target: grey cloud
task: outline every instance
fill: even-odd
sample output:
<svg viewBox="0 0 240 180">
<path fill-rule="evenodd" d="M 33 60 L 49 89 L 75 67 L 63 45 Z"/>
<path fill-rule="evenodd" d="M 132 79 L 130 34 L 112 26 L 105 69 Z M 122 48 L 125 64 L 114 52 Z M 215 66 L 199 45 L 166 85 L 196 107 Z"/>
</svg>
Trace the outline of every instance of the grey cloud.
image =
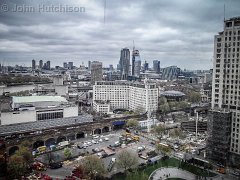
<svg viewBox="0 0 240 180">
<path fill-rule="evenodd" d="M 30 64 L 32 58 L 39 59 L 51 60 L 53 65 L 61 65 L 64 60 L 73 60 L 77 66 L 89 60 L 101 60 L 105 65 L 112 64 L 116 65 L 119 61 L 120 49 L 124 47 L 132 48 L 132 40 L 135 40 L 135 45 L 140 51 L 141 58 L 151 63 L 153 59 L 160 59 L 163 66 L 172 65 L 176 64 L 182 68 L 199 68 L 206 69 L 211 68 L 212 64 L 211 60 L 213 52 L 213 39 L 215 34 L 223 29 L 223 4 L 226 4 L 226 17 L 239 16 L 240 8 L 240 1 L 236 0 L 194 0 L 173 0 L 169 1 L 157 0 L 148 1 L 140 0 L 107 1 L 106 18 L 105 25 L 103 22 L 103 0 L 88 1 L 86 0 L 79 1 L 71 0 L 41 0 L 37 1 L 29 0 L 22 1 L 14 0 L 4 0 L 1 4 L 7 3 L 10 7 L 16 4 L 25 4 L 35 6 L 43 3 L 47 5 L 54 4 L 66 4 L 70 6 L 83 6 L 87 9 L 85 13 L 22 13 L 4 12 L 0 11 L 0 61 L 7 61 L 11 64 L 19 63 Z"/>
</svg>

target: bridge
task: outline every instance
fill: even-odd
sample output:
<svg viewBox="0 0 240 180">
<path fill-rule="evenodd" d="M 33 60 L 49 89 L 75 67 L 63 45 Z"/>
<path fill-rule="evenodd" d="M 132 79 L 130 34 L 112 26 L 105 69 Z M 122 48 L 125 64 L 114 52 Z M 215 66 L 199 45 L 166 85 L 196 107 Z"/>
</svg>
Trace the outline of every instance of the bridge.
<svg viewBox="0 0 240 180">
<path fill-rule="evenodd" d="M 6 148 L 9 155 L 13 154 L 17 150 L 19 149 L 19 145 L 24 141 L 30 142 L 32 149 L 36 149 L 37 147 L 55 145 L 62 141 L 70 140 L 70 141 L 79 139 L 87 137 L 93 134 L 100 134 L 104 133 L 109 132 L 115 129 L 122 128 L 125 124 L 126 120 L 133 118 L 143 119 L 147 117 L 144 115 L 133 115 L 135 116 L 130 116 L 119 118 L 104 119 L 96 121 L 82 121 L 76 120 L 72 118 L 70 120 L 68 117 L 68 124 L 59 125 L 52 126 L 48 128 L 40 126 L 34 130 L 30 128 L 27 130 L 21 131 L 21 128 L 18 132 L 14 132 L 10 134 L 0 135 L 5 138 Z M 19 124 L 17 127 L 20 125 L 26 127 L 22 124 Z M 54 121 L 60 121 L 58 120 L 51 120 Z M 0 126 L 1 128 L 4 126 Z M 2 132 L 0 128 L 0 132 Z"/>
</svg>

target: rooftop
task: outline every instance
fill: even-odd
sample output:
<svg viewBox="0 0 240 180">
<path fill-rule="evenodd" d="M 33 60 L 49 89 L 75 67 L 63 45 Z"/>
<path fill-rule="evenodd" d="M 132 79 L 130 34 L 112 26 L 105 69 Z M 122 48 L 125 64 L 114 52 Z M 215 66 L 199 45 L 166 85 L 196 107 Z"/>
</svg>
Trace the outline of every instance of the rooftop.
<svg viewBox="0 0 240 180">
<path fill-rule="evenodd" d="M 93 121 L 93 117 L 91 115 L 85 114 L 87 115 L 83 115 L 75 117 L 64 118 L 49 120 L 44 120 L 32 122 L 15 124 L 9 125 L 4 125 L 0 126 L 0 135 L 6 135 L 16 133 L 20 133 L 36 131 L 53 128 L 58 128 L 58 127 L 75 125 L 80 123 L 91 122 Z"/>
<path fill-rule="evenodd" d="M 22 97 L 17 96 L 13 96 L 12 99 L 13 103 L 21 103 L 36 102 L 67 102 L 66 98 L 59 96 L 20 96 Z"/>
<path fill-rule="evenodd" d="M 171 91 L 166 91 L 162 93 L 162 95 L 167 96 L 185 96 L 185 94 L 179 91 L 169 90 Z"/>
</svg>

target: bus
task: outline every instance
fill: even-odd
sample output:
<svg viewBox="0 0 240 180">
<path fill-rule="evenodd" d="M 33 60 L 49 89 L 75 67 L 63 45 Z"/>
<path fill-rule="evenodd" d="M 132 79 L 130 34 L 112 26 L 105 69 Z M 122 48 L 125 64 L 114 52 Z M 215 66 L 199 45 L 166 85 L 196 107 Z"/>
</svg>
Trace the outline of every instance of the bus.
<svg viewBox="0 0 240 180">
<path fill-rule="evenodd" d="M 46 152 L 47 148 L 46 146 L 41 146 L 37 148 L 37 150 L 39 153 L 43 153 Z"/>
</svg>

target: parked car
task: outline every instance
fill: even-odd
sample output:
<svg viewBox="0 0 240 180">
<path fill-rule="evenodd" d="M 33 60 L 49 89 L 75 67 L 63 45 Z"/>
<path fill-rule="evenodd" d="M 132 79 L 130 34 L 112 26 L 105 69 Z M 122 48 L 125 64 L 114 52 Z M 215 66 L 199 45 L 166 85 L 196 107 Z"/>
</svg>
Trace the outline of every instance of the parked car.
<svg viewBox="0 0 240 180">
<path fill-rule="evenodd" d="M 91 150 L 95 153 L 102 151 L 98 148 L 96 148 Z"/>
<path fill-rule="evenodd" d="M 110 139 L 106 137 L 105 136 L 104 140 L 107 141 Z"/>
<path fill-rule="evenodd" d="M 50 163 L 49 166 L 50 169 L 57 169 L 62 167 L 62 163 L 58 162 L 60 163 L 54 162 L 52 163 Z"/>
<path fill-rule="evenodd" d="M 98 139 L 100 137 L 97 135 L 93 135 L 93 139 Z"/>
</svg>

